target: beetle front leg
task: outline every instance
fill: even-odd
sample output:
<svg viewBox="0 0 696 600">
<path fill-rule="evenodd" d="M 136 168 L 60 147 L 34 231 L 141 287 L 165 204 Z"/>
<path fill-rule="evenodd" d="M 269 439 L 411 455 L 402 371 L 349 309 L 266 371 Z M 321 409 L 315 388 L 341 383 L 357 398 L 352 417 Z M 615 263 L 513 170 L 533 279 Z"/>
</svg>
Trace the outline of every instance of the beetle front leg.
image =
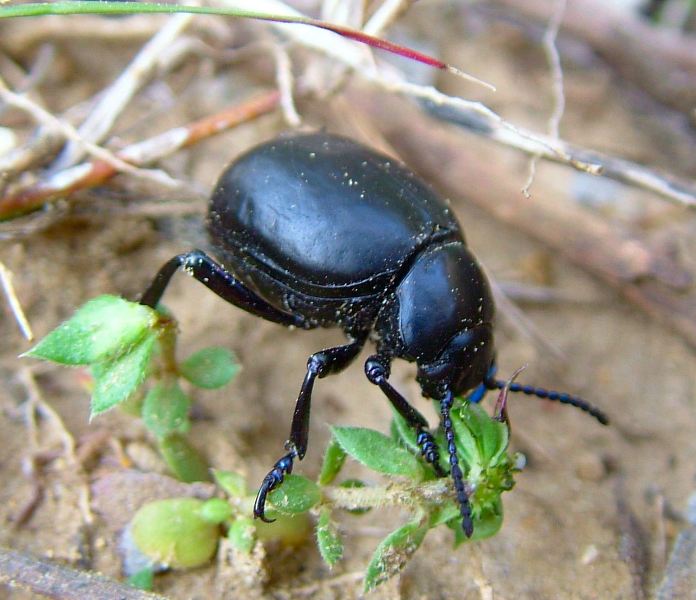
<svg viewBox="0 0 696 600">
<path fill-rule="evenodd" d="M 373 355 L 368 358 L 365 364 L 365 372 L 369 381 L 380 388 L 395 409 L 406 421 L 409 426 L 416 431 L 416 441 L 425 460 L 432 465 L 437 475 L 443 478 L 446 474 L 440 465 L 438 448 L 432 435 L 428 430 L 428 423 L 421 413 L 411 406 L 405 398 L 388 382 L 389 370 L 389 362 L 387 358 L 379 355 Z"/>
<path fill-rule="evenodd" d="M 291 474 L 295 457 L 302 460 L 306 452 L 308 443 L 311 397 L 315 380 L 340 371 L 346 368 L 359 354 L 367 337 L 367 332 L 359 334 L 356 340 L 348 344 L 323 350 L 310 356 L 307 363 L 307 371 L 295 406 L 289 439 L 284 448 L 289 452 L 276 462 L 273 468 L 265 477 L 259 489 L 254 505 L 254 517 L 266 522 L 273 522 L 265 517 L 265 503 L 268 494 L 282 483 L 286 474 Z"/>
</svg>

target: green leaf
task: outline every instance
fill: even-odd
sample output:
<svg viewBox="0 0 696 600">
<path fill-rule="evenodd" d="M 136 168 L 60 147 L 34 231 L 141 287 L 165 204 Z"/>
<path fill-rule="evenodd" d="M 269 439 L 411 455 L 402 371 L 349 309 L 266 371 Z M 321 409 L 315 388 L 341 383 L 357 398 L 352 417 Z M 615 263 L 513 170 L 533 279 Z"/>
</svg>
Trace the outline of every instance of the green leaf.
<svg viewBox="0 0 696 600">
<path fill-rule="evenodd" d="M 461 413 L 465 412 L 468 408 L 462 408 L 461 411 L 457 410 L 450 413 L 455 435 L 455 442 L 462 469 L 466 474 L 473 468 L 479 470 L 481 467 L 481 455 L 477 439 L 465 421 L 462 420 Z M 443 455 L 447 456 L 446 448 Z"/>
<path fill-rule="evenodd" d="M 284 514 L 271 510 L 273 522 L 267 523 L 257 519 L 254 522 L 256 532 L 256 539 L 263 542 L 272 541 L 279 542 L 285 546 L 299 546 L 305 544 L 311 537 L 313 533 L 313 525 L 311 516 L 308 512 L 291 514 Z"/>
<path fill-rule="evenodd" d="M 268 495 L 268 500 L 274 509 L 285 514 L 293 514 L 306 512 L 319 503 L 321 497 L 320 490 L 316 483 L 302 476 L 290 474 L 286 476 L 282 484 Z"/>
<path fill-rule="evenodd" d="M 51 332 L 33 348 L 23 355 L 69 365 L 86 365 L 109 359 L 113 359 L 131 350 L 156 324 L 158 317 L 156 311 L 149 307 L 134 303 L 112 295 L 103 295 L 87 302 L 68 320 Z"/>
<path fill-rule="evenodd" d="M 424 470 L 417 458 L 390 438 L 374 430 L 354 427 L 333 427 L 332 431 L 335 439 L 346 452 L 357 461 L 371 469 L 384 474 L 404 476 L 417 481 L 423 480 Z"/>
<path fill-rule="evenodd" d="M 239 371 L 239 366 L 232 352 L 227 349 L 218 347 L 211 347 L 198 351 L 185 360 L 179 367 L 180 374 L 196 386 L 205 389 L 217 389 L 227 384 Z"/>
<path fill-rule="evenodd" d="M 393 409 L 393 417 L 394 433 L 398 436 L 396 441 L 400 441 L 403 445 L 416 455 L 420 454 L 420 449 L 416 441 L 417 436 L 415 431 L 397 411 Z"/>
<path fill-rule="evenodd" d="M 323 560 L 329 567 L 333 567 L 342 557 L 344 548 L 343 543 L 334 524 L 331 520 L 331 511 L 327 508 L 323 508 L 320 513 L 316 528 L 316 535 L 318 547 Z"/>
<path fill-rule="evenodd" d="M 254 521 L 248 517 L 243 517 L 239 516 L 231 524 L 228 531 L 227 536 L 233 546 L 245 554 L 249 554 L 252 550 L 256 541 Z"/>
<path fill-rule="evenodd" d="M 156 335 L 152 334 L 147 337 L 129 351 L 116 359 L 94 364 L 92 368 L 92 374 L 95 380 L 91 404 L 91 412 L 90 419 L 110 409 L 129 398 L 143 382 L 147 374 L 156 339 Z"/>
<path fill-rule="evenodd" d="M 208 464 L 198 451 L 190 445 L 184 434 L 175 432 L 159 439 L 159 446 L 161 454 L 170 469 L 179 480 L 188 483 L 199 481 L 211 481 Z"/>
<path fill-rule="evenodd" d="M 492 457 L 498 454 L 506 448 L 507 444 L 507 426 L 503 423 L 497 422 L 490 417 L 480 405 L 470 405 L 460 410 L 460 417 L 463 422 L 477 439 L 480 450 L 482 464 L 488 465 Z"/>
<path fill-rule="evenodd" d="M 242 498 L 248 495 L 249 492 L 245 477 L 239 473 L 214 469 L 213 474 L 216 484 L 229 496 L 235 498 Z"/>
<path fill-rule="evenodd" d="M 214 555 L 220 535 L 219 525 L 210 523 L 202 518 L 200 512 L 203 501 L 191 498 L 177 498 L 156 501 L 146 504 L 139 509 L 130 524 L 133 540 L 140 551 L 154 561 L 175 568 L 191 568 L 207 563 Z"/>
<path fill-rule="evenodd" d="M 221 524 L 230 518 L 232 514 L 232 508 L 228 502 L 220 498 L 211 498 L 203 503 L 200 512 L 201 518 L 210 523 L 217 524 Z"/>
<path fill-rule="evenodd" d="M 321 469 L 318 481 L 319 485 L 328 485 L 333 482 L 343 465 L 347 455 L 340 445 L 332 438 L 325 452 Z"/>
<path fill-rule="evenodd" d="M 503 506 L 502 501 L 499 497 L 492 507 L 474 516 L 473 522 L 474 528 L 473 534 L 471 538 L 467 538 L 463 531 L 461 523 L 461 517 L 457 517 L 447 522 L 447 526 L 454 531 L 455 538 L 454 543 L 455 548 L 463 543 L 482 540 L 493 536 L 501 529 L 503 521 Z"/>
<path fill-rule="evenodd" d="M 429 524 L 430 528 L 433 528 L 444 523 L 447 523 L 455 519 L 460 519 L 460 510 L 458 505 L 453 500 L 443 505 L 435 507 L 431 512 L 429 518 Z"/>
<path fill-rule="evenodd" d="M 128 584 L 133 587 L 142 590 L 149 591 L 153 589 L 153 585 L 154 573 L 152 568 L 147 567 L 135 573 L 128 578 Z"/>
<path fill-rule="evenodd" d="M 160 438 L 174 432 L 186 433 L 190 427 L 188 416 L 191 402 L 174 378 L 160 382 L 151 389 L 146 396 L 143 403 L 141 416 L 146 427 L 156 436 Z"/>
<path fill-rule="evenodd" d="M 457 446 L 461 449 L 463 457 L 468 464 L 477 465 L 481 468 L 497 464 L 507 449 L 508 443 L 508 426 L 504 423 L 496 421 L 478 404 L 467 404 L 452 413 L 452 418 L 457 438 Z"/>
<path fill-rule="evenodd" d="M 421 525 L 420 521 L 412 521 L 399 528 L 387 536 L 378 546 L 367 568 L 364 581 L 364 591 L 368 592 L 402 570 L 409 559 L 421 544 L 428 529 Z"/>
</svg>

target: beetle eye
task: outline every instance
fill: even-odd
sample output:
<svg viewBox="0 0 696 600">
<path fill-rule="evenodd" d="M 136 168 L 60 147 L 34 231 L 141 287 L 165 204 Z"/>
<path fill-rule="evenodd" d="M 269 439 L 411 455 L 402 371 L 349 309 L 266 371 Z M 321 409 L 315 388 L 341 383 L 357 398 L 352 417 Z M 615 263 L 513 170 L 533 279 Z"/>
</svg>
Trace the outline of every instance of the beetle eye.
<svg viewBox="0 0 696 600">
<path fill-rule="evenodd" d="M 489 370 L 494 358 L 493 336 L 490 324 L 483 324 L 471 329 L 463 331 L 452 338 L 441 353 L 437 360 L 429 364 L 419 365 L 417 378 L 425 394 L 432 397 L 437 395 L 437 389 L 444 385 L 450 389 L 456 396 L 476 387 L 483 382 Z"/>
<path fill-rule="evenodd" d="M 453 379 L 452 388 L 455 394 L 460 394 L 476 387 L 484 380 L 489 370 L 494 357 L 493 337 L 490 325 L 485 324 L 459 334 L 453 338 L 448 347 L 448 352 L 453 363 Z"/>
</svg>

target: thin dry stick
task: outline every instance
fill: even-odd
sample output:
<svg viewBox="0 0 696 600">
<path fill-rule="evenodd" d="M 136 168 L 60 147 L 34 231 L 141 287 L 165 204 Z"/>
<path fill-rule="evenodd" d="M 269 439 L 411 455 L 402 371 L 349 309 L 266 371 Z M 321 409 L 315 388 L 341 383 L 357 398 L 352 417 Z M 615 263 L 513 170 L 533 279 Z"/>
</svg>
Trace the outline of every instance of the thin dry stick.
<svg viewBox="0 0 696 600">
<path fill-rule="evenodd" d="M 294 82 L 291 63 L 286 50 L 282 45 L 274 45 L 272 49 L 276 65 L 276 80 L 280 93 L 280 103 L 285 120 L 291 127 L 298 127 L 301 123 L 301 118 L 295 107 L 293 95 Z"/>
<path fill-rule="evenodd" d="M 12 281 L 12 273 L 0 260 L 0 281 L 7 300 L 8 304 L 22 334 L 28 341 L 32 341 L 34 338 L 32 330 L 16 294 Z"/>
<path fill-rule="evenodd" d="M 145 592 L 109 579 L 101 574 L 81 571 L 11 549 L 0 547 L 0 584 L 56 600 L 113 600 L 165 600 L 163 596 Z"/>
<path fill-rule="evenodd" d="M 25 367 L 20 370 L 19 376 L 27 392 L 27 411 L 28 425 L 30 432 L 33 432 L 34 442 L 38 447 L 37 430 L 35 420 L 35 416 L 37 412 L 46 418 L 60 439 L 63 447 L 63 453 L 70 465 L 76 465 L 77 463 L 75 452 L 75 441 L 73 437 L 66 427 L 61 417 L 49 404 L 44 401 L 38 388 L 31 369 Z"/>
<path fill-rule="evenodd" d="M 175 41 L 192 20 L 192 15 L 177 14 L 171 17 L 152 39 L 148 41 L 115 82 L 106 89 L 90 114 L 77 130 L 83 140 L 97 144 L 104 140 L 118 117 L 128 104 L 134 95 L 149 79 L 154 70 L 159 66 L 162 55 Z M 54 171 L 72 166 L 84 157 L 84 146 L 72 142 L 68 144 L 54 164 Z"/>
<path fill-rule="evenodd" d="M 189 146 L 205 138 L 272 111 L 278 106 L 279 94 L 276 90 L 185 126 L 178 127 L 127 147 L 118 153 L 119 160 L 138 165 L 156 161 L 184 147 Z M 108 162 L 99 160 L 69 168 L 40 183 L 22 189 L 0 200 L 0 220 L 7 219 L 30 211 L 53 199 L 64 197 L 76 191 L 92 187 L 102 183 L 118 173 L 118 169 Z"/>
<path fill-rule="evenodd" d="M 408 4 L 406 0 L 385 0 L 373 14 L 363 28 L 363 32 L 371 35 L 378 36 L 387 27 L 396 20 L 401 12 L 407 8 Z"/>
<path fill-rule="evenodd" d="M 543 36 L 542 44 L 549 66 L 552 79 L 553 105 L 552 113 L 548 121 L 547 133 L 552 139 L 559 140 L 559 128 L 565 107 L 564 83 L 561 63 L 556 44 L 556 40 L 566 7 L 566 0 L 557 0 L 556 6 Z M 522 190 L 525 197 L 530 197 L 530 189 L 535 177 L 537 164 L 541 155 L 535 154 L 530 161 L 528 178 Z"/>
<path fill-rule="evenodd" d="M 576 304 L 581 305 L 595 303 L 597 299 L 588 294 L 580 295 L 569 290 L 564 290 L 549 286 L 529 284 L 515 281 L 500 281 L 498 285 L 503 294 L 515 302 L 543 305 L 554 304 Z"/>
<path fill-rule="evenodd" d="M 469 101 L 445 95 L 432 87 L 417 85 L 384 77 L 374 68 L 369 49 L 330 32 L 302 25 L 291 25 L 280 23 L 270 23 L 271 26 L 303 45 L 319 51 L 355 69 L 357 73 L 387 90 L 430 101 L 438 105 L 450 105 L 474 111 L 486 117 L 511 133 L 514 137 L 526 139 L 526 144 L 544 148 L 543 157 L 548 153 L 578 169 L 597 174 L 600 170 L 598 166 L 568 155 L 561 144 L 556 143 L 547 136 L 539 136 L 515 126 L 508 122 L 482 103 Z M 258 10 L 280 15 L 306 16 L 277 0 L 258 0 Z M 243 3 L 238 0 L 223 0 L 218 3 L 228 7 L 243 8 Z M 490 84 L 485 85 L 492 88 Z"/>
<path fill-rule="evenodd" d="M 39 49 L 28 72 L 27 73 L 24 69 L 8 56 L 4 55 L 0 55 L 0 69 L 11 86 L 19 93 L 25 94 L 30 93 L 35 102 L 43 105 L 42 99 L 36 89 L 37 85 L 44 79 L 53 62 L 55 51 L 54 45 L 44 44 Z M 0 115 L 1 117 L 8 106 L 0 106 Z"/>
<path fill-rule="evenodd" d="M 158 15 L 133 15 L 126 19 L 120 19 L 116 27 L 113 19 L 106 19 L 101 16 L 85 15 L 71 21 L 67 28 L 64 16 L 49 16 L 38 19 L 15 20 L 10 27 L 3 28 L 3 46 L 12 54 L 31 48 L 42 42 L 49 42 L 65 40 L 72 42 L 83 40 L 106 42 L 117 42 L 125 44 L 151 38 L 161 27 L 166 17 Z"/>
<path fill-rule="evenodd" d="M 696 209 L 696 186 L 693 182 L 660 172 L 636 163 L 572 144 L 561 139 L 555 140 L 541 134 L 535 134 L 525 129 L 512 126 L 484 105 L 447 96 L 432 88 L 422 89 L 414 84 L 400 84 L 392 86 L 395 91 L 403 90 L 404 95 L 413 95 L 429 101 L 429 110 L 438 118 L 455 123 L 489 139 L 532 155 L 539 154 L 542 158 L 571 166 L 576 169 L 605 177 L 652 192 L 681 207 Z"/>
<path fill-rule="evenodd" d="M 583 41 L 611 65 L 620 75 L 660 101 L 691 116 L 696 102 L 696 36 L 667 27 L 658 27 L 639 16 L 638 11 L 623 10 L 621 2 L 613 2 L 605 0 L 582 0 L 568 3 L 562 28 L 575 38 Z M 549 0 L 488 0 L 487 5 L 501 6 L 504 19 L 516 14 L 535 21 L 546 22 L 548 18 Z"/>
<path fill-rule="evenodd" d="M 39 443 L 35 418 L 37 412 L 41 415 L 60 439 L 63 449 L 63 455 L 71 469 L 77 469 L 79 465 L 76 454 L 76 446 L 75 439 L 65 425 L 61 417 L 50 404 L 44 401 L 31 369 L 24 367 L 19 374 L 20 378 L 27 391 L 27 411 L 26 415 L 28 427 L 33 438 L 33 444 L 34 448 L 32 454 L 36 454 L 39 450 Z M 90 493 L 87 483 L 83 480 L 78 491 L 78 503 L 84 524 L 94 523 L 94 516 L 90 507 Z"/>
<path fill-rule="evenodd" d="M 37 123 L 45 125 L 60 132 L 66 138 L 82 146 L 87 153 L 103 161 L 118 171 L 126 172 L 134 176 L 169 188 L 176 187 L 176 183 L 169 176 L 162 172 L 157 173 L 135 168 L 122 160 L 107 150 L 83 139 L 73 126 L 57 118 L 28 98 L 11 91 L 0 76 L 0 98 L 9 104 L 29 114 Z"/>
</svg>

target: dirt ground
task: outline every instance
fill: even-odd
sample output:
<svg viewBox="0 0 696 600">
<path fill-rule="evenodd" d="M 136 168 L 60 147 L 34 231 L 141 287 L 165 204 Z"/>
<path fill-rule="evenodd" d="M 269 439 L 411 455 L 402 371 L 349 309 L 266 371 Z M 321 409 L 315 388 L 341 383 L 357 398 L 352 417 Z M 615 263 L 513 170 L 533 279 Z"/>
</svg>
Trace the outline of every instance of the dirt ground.
<svg viewBox="0 0 696 600">
<path fill-rule="evenodd" d="M 528 464 L 506 496 L 503 530 L 492 539 L 452 550 L 450 530 L 433 530 L 404 573 L 370 595 L 375 598 L 526 598 L 534 599 L 649 598 L 659 586 L 689 497 L 696 489 L 696 387 L 694 347 L 667 320 L 648 315 L 591 270 L 572 264 L 560 253 L 466 199 L 507 182 L 511 207 L 521 204 L 529 157 L 454 126 L 432 120 L 433 132 L 443 129 L 463 139 L 472 164 L 442 165 L 449 170 L 487 166 L 469 189 L 444 189 L 464 227 L 469 244 L 497 282 L 548 286 L 553 301 L 519 303 L 537 333 L 561 352 L 561 360 L 514 326 L 500 306 L 497 345 L 501 375 L 528 364 L 520 380 L 581 395 L 607 412 L 613 424 L 605 429 L 579 411 L 524 397 L 513 397 L 510 407 L 513 450 L 524 453 Z M 16 358 L 30 346 L 21 336 L 9 310 L 3 305 L 0 323 L 0 456 L 0 544 L 120 578 L 117 533 L 137 502 L 172 491 L 160 476 L 145 480 L 124 475 L 124 453 L 136 471 L 160 474 L 164 469 L 142 424 L 116 410 L 89 422 L 85 373 Z M 78 194 L 75 205 L 47 228 L 0 242 L 0 260 L 13 271 L 17 295 L 38 338 L 44 335 L 88 299 L 106 292 L 137 299 L 162 262 L 197 243 L 205 202 L 173 212 L 138 212 L 139 203 L 153 204 L 158 194 L 131 188 L 122 175 L 109 186 Z M 230 347 L 244 368 L 232 384 L 219 392 L 198 392 L 192 439 L 216 468 L 241 470 L 257 483 L 280 454 L 308 355 L 341 339 L 337 331 L 293 332 L 248 316 L 180 275 L 166 293 L 165 303 L 180 322 L 182 355 L 212 344 Z M 399 42 L 416 43 L 498 86 L 494 96 L 448 76 L 417 69 L 413 76 L 435 78 L 447 93 L 479 97 L 512 123 L 542 132 L 552 107 L 548 69 L 537 27 L 465 9 L 446 19 L 432 3 L 413 10 L 397 29 Z M 565 140 L 694 179 L 696 142 L 692 122 L 621 79 L 610 66 L 579 41 L 561 35 L 559 46 L 564 62 L 566 108 L 560 131 Z M 361 517 L 346 515 L 341 522 L 347 557 L 332 571 L 323 565 L 311 540 L 301 548 L 268 548 L 268 583 L 243 582 L 242 568 L 214 566 L 156 577 L 155 591 L 171 598 L 254 597 L 347 599 L 361 597 L 361 576 L 375 545 L 406 516 L 376 511 Z M 657 247 L 669 243 L 682 270 L 696 274 L 696 220 L 693 213 L 626 185 L 540 161 L 531 194 L 562 205 L 575 203 L 617 232 L 629 232 Z M 137 140 L 218 109 L 272 83 L 272 66 L 261 56 L 258 76 L 247 63 L 211 66 L 212 59 L 191 59 L 135 99 L 117 128 L 120 142 Z M 380 110 L 406 101 L 378 92 L 355 77 L 324 100 L 306 98 L 297 105 L 306 127 L 342 132 L 396 152 L 424 174 L 413 146 L 402 145 L 399 128 L 378 116 Z M 310 451 L 297 471 L 315 477 L 330 424 L 359 425 L 387 431 L 390 415 L 388 404 L 363 375 L 360 359 L 345 373 L 319 381 L 314 395 Z M 56 67 L 39 88 L 55 112 L 89 96 L 118 74 L 141 43 L 117 47 L 101 40 L 54 40 Z M 164 161 L 164 168 L 202 190 L 208 190 L 223 165 L 254 143 L 289 129 L 277 112 L 205 141 Z M 426 412 L 410 364 L 397 364 L 391 379 Z M 53 410 L 28 420 L 26 399 L 33 394 Z M 90 457 L 78 466 L 70 456 L 71 440 Z M 25 598 L 31 594 L 0 588 L 0 597 Z M 236 25 L 242 39 L 257 32 L 257 26 Z M 403 140 L 412 126 L 407 107 L 403 115 Z M 15 114 L 17 131 L 31 128 Z M 168 110 L 155 110 L 164 96 L 170 104 Z M 318 59 L 299 51 L 304 65 Z"/>
</svg>

